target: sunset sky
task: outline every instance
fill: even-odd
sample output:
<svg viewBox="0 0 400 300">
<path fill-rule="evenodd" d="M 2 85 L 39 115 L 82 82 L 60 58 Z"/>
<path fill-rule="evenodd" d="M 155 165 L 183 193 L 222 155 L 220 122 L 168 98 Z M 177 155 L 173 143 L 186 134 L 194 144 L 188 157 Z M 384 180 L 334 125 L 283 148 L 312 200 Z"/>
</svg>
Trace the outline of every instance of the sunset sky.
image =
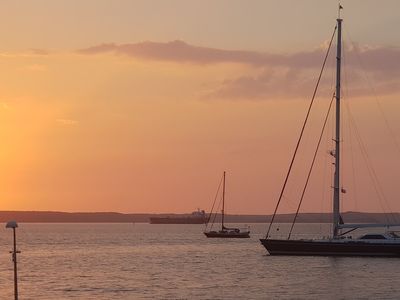
<svg viewBox="0 0 400 300">
<path fill-rule="evenodd" d="M 86 0 L 38 0 L 33 1 L 2 1 L 0 35 L 0 140 L 0 210 L 114 211 L 121 212 L 190 212 L 198 208 L 209 211 L 223 171 L 227 171 L 227 213 L 267 214 L 273 212 L 337 17 L 337 0 L 186 1 Z M 400 211 L 400 193 L 398 181 L 400 177 L 400 73 L 399 0 L 344 0 L 342 15 L 344 19 L 343 122 L 343 186 L 347 191 L 342 201 L 344 211 Z M 280 212 L 294 212 L 333 90 L 335 49 L 332 49 L 315 107 Z M 332 167 L 328 152 L 332 147 L 332 122 L 329 123 L 302 211 L 313 212 L 330 211 Z M 359 135 L 367 153 L 367 160 L 375 171 L 368 171 L 358 140 Z M 379 183 L 376 187 L 370 177 L 377 176 Z M 356 126 L 351 128 L 351 117 Z"/>
</svg>

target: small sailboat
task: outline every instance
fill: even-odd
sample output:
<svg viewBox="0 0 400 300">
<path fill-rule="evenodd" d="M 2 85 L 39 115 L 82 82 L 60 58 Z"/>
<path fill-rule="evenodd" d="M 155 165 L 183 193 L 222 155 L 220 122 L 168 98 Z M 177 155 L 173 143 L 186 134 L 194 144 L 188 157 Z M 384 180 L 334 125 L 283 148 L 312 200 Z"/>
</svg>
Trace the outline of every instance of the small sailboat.
<svg viewBox="0 0 400 300">
<path fill-rule="evenodd" d="M 211 210 L 208 221 L 206 224 L 206 229 L 204 232 L 207 238 L 249 238 L 250 236 L 250 232 L 248 227 L 245 229 L 226 227 L 224 222 L 225 216 L 225 187 L 226 177 L 226 173 L 224 170 L 223 177 L 222 202 L 221 219 L 221 229 L 217 231 L 211 229 L 214 222 L 210 223 L 210 221 L 213 214 L 212 215 L 212 210 Z M 207 228 L 209 224 L 210 224 L 210 228 L 208 231 Z M 214 219 L 215 221 L 215 216 Z"/>
<path fill-rule="evenodd" d="M 336 77 L 336 90 L 333 98 L 336 104 L 335 125 L 335 150 L 330 151 L 334 161 L 333 196 L 333 208 L 332 213 L 333 217 L 332 230 L 332 236 L 321 239 L 291 239 L 291 230 L 287 239 L 275 239 L 270 236 L 270 232 L 280 201 L 282 198 L 286 183 L 294 160 L 296 156 L 296 152 L 302 136 L 302 131 L 295 151 L 277 204 L 265 238 L 260 239 L 262 245 L 266 248 L 270 255 L 299 255 L 303 256 L 307 255 L 338 256 L 375 256 L 400 257 L 400 236 L 398 232 L 388 229 L 392 227 L 400 224 L 345 224 L 340 214 L 340 194 L 346 191 L 340 188 L 341 178 L 340 174 L 341 134 L 340 118 L 341 88 L 341 42 L 342 23 L 343 19 L 340 18 L 341 5 L 339 5 L 339 15 L 335 29 L 337 33 Z M 359 228 L 374 228 L 382 227 L 387 229 L 385 233 L 368 233 L 355 238 L 347 234 Z M 292 230 L 298 214 L 302 198 L 301 199 L 292 226 Z M 303 127 L 303 130 L 307 120 L 308 114 Z M 303 196 L 307 184 L 303 191 Z M 331 41 L 332 42 L 334 35 L 333 34 Z"/>
</svg>

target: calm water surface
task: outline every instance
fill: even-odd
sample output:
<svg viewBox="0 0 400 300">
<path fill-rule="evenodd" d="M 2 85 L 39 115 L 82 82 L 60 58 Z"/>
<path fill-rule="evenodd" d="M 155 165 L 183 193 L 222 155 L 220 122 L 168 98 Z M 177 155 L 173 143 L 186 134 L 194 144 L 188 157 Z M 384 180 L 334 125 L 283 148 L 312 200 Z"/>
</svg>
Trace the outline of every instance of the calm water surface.
<svg viewBox="0 0 400 300">
<path fill-rule="evenodd" d="M 400 299 L 400 286 L 399 282 L 400 258 L 342 258 L 320 257 L 270 257 L 258 241 L 265 234 L 266 224 L 251 224 L 252 237 L 248 239 L 207 239 L 202 235 L 203 225 L 103 224 L 20 224 L 17 234 L 19 248 L 22 252 L 19 256 L 19 285 L 20 299 L 207 299 Z M 11 248 L 13 234 L 3 226 L 0 230 L 0 299 L 13 299 L 13 278 L 11 257 L 8 252 Z M 298 224 L 297 231 L 323 233 L 330 229 L 325 225 Z"/>
</svg>

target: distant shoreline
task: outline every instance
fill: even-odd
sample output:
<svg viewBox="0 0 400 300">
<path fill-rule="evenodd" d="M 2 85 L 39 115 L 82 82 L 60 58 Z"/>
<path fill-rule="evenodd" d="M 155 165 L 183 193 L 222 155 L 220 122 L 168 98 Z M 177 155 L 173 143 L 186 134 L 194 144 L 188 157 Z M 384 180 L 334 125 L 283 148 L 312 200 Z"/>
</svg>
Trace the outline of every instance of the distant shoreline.
<svg viewBox="0 0 400 300">
<path fill-rule="evenodd" d="M 148 223 L 151 217 L 164 217 L 168 216 L 181 217 L 189 216 L 191 214 L 182 214 L 166 213 L 162 214 L 136 213 L 129 214 L 112 212 L 75 212 L 71 213 L 67 212 L 41 211 L 0 211 L 0 222 L 6 222 L 10 220 L 14 220 L 24 223 Z M 400 213 L 384 214 L 380 213 L 350 212 L 346 212 L 341 214 L 346 223 L 399 223 L 400 217 Z M 245 214 L 241 215 L 225 215 L 226 222 L 231 223 L 268 223 L 271 219 L 271 215 L 254 215 Z M 297 218 L 297 223 L 331 223 L 331 213 L 301 213 Z M 292 222 L 295 214 L 278 214 L 275 219 L 276 222 L 285 223 Z M 216 221 L 217 223 L 221 217 L 218 214 Z"/>
</svg>

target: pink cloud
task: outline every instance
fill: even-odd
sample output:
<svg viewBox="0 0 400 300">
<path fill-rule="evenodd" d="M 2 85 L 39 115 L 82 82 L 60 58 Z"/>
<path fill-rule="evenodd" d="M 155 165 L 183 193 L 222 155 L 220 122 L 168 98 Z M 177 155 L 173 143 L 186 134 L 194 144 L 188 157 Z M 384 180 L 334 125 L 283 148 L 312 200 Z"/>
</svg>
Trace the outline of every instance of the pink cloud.
<svg viewBox="0 0 400 300">
<path fill-rule="evenodd" d="M 32 49 L 30 50 L 32 54 L 37 55 L 48 55 L 51 53 L 47 50 L 43 49 Z"/>
<path fill-rule="evenodd" d="M 300 53 L 293 55 L 288 55 L 264 53 L 252 51 L 228 50 L 204 47 L 190 45 L 182 41 L 177 40 L 165 43 L 146 42 L 116 45 L 118 44 L 104 44 L 79 50 L 77 51 L 82 54 L 93 54 L 110 53 L 151 60 L 160 60 L 181 63 L 207 64 L 224 63 L 236 63 L 249 64 L 255 66 L 273 65 L 277 66 L 281 65 L 294 64 L 305 67 L 310 67 L 314 66 L 313 58 L 318 51 L 307 53 Z"/>
<path fill-rule="evenodd" d="M 293 68 L 311 68 L 320 67 L 326 49 L 319 48 L 308 51 L 302 51 L 289 54 L 277 54 L 261 52 L 240 50 L 229 50 L 197 46 L 191 45 L 180 40 L 177 40 L 165 43 L 153 42 L 148 41 L 144 42 L 127 44 L 103 44 L 83 49 L 78 50 L 79 53 L 88 55 L 92 54 L 111 53 L 151 60 L 160 60 L 181 63 L 207 64 L 220 63 L 236 63 L 249 64 L 255 66 L 285 66 Z M 346 50 L 349 63 L 357 67 L 359 58 L 363 61 L 367 62 L 364 66 L 366 70 L 379 70 L 400 72 L 400 48 L 392 47 L 364 47 L 354 46 Z"/>
<path fill-rule="evenodd" d="M 326 52 L 326 47 L 322 47 L 308 51 L 300 51 L 289 54 L 221 49 L 191 45 L 182 41 L 177 40 L 165 43 L 153 42 L 146 42 L 126 44 L 104 44 L 79 50 L 77 52 L 86 55 L 92 55 L 106 53 L 141 59 L 159 61 L 167 61 L 177 63 L 188 63 L 200 65 L 224 63 L 232 63 L 245 64 L 254 67 L 254 75 L 241 76 L 223 81 L 218 87 L 207 96 L 229 98 L 263 99 L 274 96 L 287 96 L 298 95 L 302 91 L 306 93 L 312 89 Z M 345 50 L 343 59 L 345 71 L 353 77 L 348 81 L 353 85 L 353 92 L 357 95 L 362 95 L 361 83 L 367 77 L 373 80 L 379 92 L 388 93 L 396 93 L 400 91 L 399 83 L 400 75 L 400 48 L 392 47 L 372 47 L 353 45 Z M 330 61 L 326 67 L 333 69 L 335 64 L 334 49 L 331 48 Z M 325 87 L 331 83 L 325 78 Z M 367 89 L 365 93 L 371 93 Z"/>
</svg>

